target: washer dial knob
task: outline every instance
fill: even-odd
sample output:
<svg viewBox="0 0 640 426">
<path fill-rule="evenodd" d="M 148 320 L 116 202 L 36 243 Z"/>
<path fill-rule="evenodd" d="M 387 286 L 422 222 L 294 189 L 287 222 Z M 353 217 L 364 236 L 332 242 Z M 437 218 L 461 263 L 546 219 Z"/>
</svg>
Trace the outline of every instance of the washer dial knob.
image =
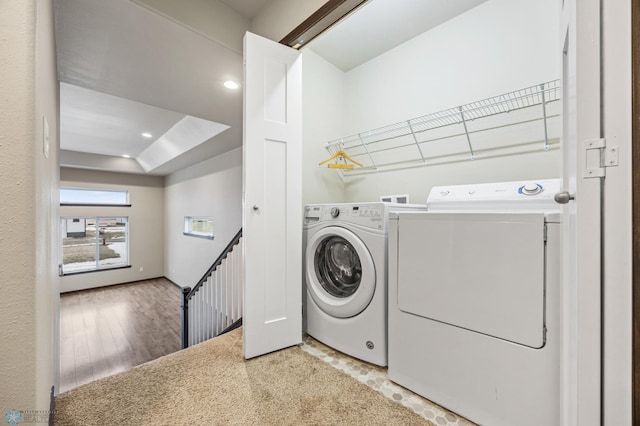
<svg viewBox="0 0 640 426">
<path fill-rule="evenodd" d="M 331 207 L 330 213 L 333 218 L 337 218 L 339 216 L 340 212 L 339 208 L 335 207 L 333 207 L 332 209 Z"/>
</svg>

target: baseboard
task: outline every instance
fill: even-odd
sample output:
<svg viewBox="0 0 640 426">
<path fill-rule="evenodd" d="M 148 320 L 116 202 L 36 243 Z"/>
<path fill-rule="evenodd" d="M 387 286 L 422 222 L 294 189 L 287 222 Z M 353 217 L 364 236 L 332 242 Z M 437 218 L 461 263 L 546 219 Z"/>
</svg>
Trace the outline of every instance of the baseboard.
<svg viewBox="0 0 640 426">
<path fill-rule="evenodd" d="M 167 277 L 161 276 L 158 277 L 148 278 L 132 281 L 120 283 L 107 284 L 107 285 L 92 287 L 84 289 L 65 291 L 59 294 L 71 294 L 80 292 L 84 292 L 94 290 L 98 290 L 105 289 L 111 287 L 121 286 L 128 285 L 159 279 L 164 279 Z M 174 285 L 177 285 L 170 280 Z"/>
<path fill-rule="evenodd" d="M 170 279 L 168 277 L 164 276 L 163 278 L 165 279 L 180 289 L 184 288 L 183 287 Z"/>
</svg>

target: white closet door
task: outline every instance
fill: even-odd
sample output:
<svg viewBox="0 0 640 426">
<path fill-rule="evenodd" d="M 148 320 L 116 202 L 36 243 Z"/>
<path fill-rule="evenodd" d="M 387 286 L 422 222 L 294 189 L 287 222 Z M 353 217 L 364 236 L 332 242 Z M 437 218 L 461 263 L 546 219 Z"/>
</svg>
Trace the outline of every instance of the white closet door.
<svg viewBox="0 0 640 426">
<path fill-rule="evenodd" d="M 301 104 L 301 59 L 298 51 L 247 32 L 244 41 L 244 63 L 243 206 L 244 269 L 245 277 L 243 326 L 244 332 L 244 357 L 250 358 L 300 343 L 302 334 L 301 289 L 302 266 L 301 145 L 302 141 Z"/>
</svg>

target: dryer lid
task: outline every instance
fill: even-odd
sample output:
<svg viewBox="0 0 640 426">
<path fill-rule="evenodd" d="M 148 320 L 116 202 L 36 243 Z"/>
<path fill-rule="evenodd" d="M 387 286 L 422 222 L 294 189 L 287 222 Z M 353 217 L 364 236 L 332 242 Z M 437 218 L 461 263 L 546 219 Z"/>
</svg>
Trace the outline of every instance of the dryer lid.
<svg viewBox="0 0 640 426">
<path fill-rule="evenodd" d="M 545 266 L 544 215 L 540 213 L 463 213 L 427 212 L 398 214 L 398 306 L 401 311 L 504 340 L 535 348 L 545 346 Z"/>
</svg>

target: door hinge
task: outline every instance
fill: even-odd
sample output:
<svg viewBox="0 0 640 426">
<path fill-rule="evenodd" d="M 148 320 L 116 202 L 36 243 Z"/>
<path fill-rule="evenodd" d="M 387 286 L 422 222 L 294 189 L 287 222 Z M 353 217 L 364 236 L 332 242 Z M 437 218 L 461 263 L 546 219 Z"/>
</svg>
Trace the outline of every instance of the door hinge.
<svg viewBox="0 0 640 426">
<path fill-rule="evenodd" d="M 545 222 L 543 229 L 543 239 L 544 243 L 547 243 L 548 237 L 548 230 L 547 225 Z"/>
<path fill-rule="evenodd" d="M 606 173 L 605 171 L 607 167 L 614 167 L 619 165 L 618 146 L 608 147 L 604 138 L 592 139 L 584 141 L 583 146 L 585 157 L 585 166 L 583 178 L 596 178 L 605 177 Z"/>
</svg>

